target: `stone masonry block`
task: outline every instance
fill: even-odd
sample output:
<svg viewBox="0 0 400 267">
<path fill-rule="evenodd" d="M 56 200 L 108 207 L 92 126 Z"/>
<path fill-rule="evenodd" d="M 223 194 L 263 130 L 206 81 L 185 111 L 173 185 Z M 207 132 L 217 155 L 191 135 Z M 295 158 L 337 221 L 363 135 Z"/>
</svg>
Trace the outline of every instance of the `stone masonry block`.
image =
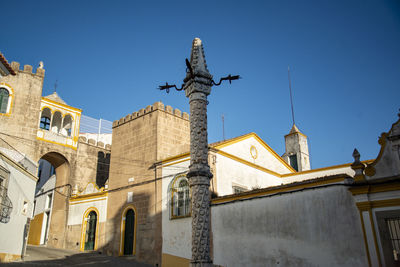
<svg viewBox="0 0 400 267">
<path fill-rule="evenodd" d="M 11 66 L 14 71 L 18 71 L 20 67 L 20 63 L 18 62 L 13 61 L 11 64 Z"/>
<path fill-rule="evenodd" d="M 144 115 L 145 111 L 146 110 L 142 108 L 142 110 L 141 108 L 138 112 L 138 116 Z"/>
<path fill-rule="evenodd" d="M 172 114 L 173 113 L 173 109 L 172 106 L 167 105 L 165 109 L 166 111 L 167 112 Z"/>
<path fill-rule="evenodd" d="M 164 104 L 161 102 L 155 102 L 153 105 L 153 110 L 158 110 L 156 109 L 163 110 L 164 110 Z"/>
<path fill-rule="evenodd" d="M 37 68 L 36 71 L 36 75 L 41 76 L 39 77 L 44 77 L 45 71 L 45 70 L 41 68 Z"/>
<path fill-rule="evenodd" d="M 189 114 L 185 112 L 184 111 L 182 116 L 184 120 L 185 119 L 189 120 Z"/>
<path fill-rule="evenodd" d="M 24 65 L 24 72 L 27 72 L 32 73 L 32 69 L 33 69 L 31 65 Z"/>
<path fill-rule="evenodd" d="M 177 115 L 175 116 L 181 117 L 182 113 L 179 109 L 175 109 L 174 111 L 174 115 Z"/>
<path fill-rule="evenodd" d="M 148 113 L 152 111 L 152 106 L 150 105 L 148 105 L 145 110 L 145 113 Z"/>
</svg>

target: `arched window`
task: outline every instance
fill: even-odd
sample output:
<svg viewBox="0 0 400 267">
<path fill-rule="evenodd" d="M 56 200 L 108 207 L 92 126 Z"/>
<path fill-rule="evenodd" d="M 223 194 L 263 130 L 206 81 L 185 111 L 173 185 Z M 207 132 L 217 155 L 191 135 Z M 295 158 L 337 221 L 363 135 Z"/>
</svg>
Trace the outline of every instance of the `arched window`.
<svg viewBox="0 0 400 267">
<path fill-rule="evenodd" d="M 63 123 L 61 134 L 68 136 L 71 136 L 72 125 L 72 121 L 73 121 L 71 116 L 70 115 L 66 115 L 64 118 Z"/>
<path fill-rule="evenodd" d="M 51 110 L 48 108 L 44 108 L 42 111 L 41 115 L 40 124 L 40 128 L 45 130 L 49 130 L 50 129 L 51 115 Z"/>
<path fill-rule="evenodd" d="M 189 184 L 185 174 L 180 174 L 174 178 L 174 179 L 171 183 L 169 192 L 170 194 L 170 219 L 177 218 L 186 217 L 190 216 L 190 195 Z"/>
<path fill-rule="evenodd" d="M 57 111 L 53 114 L 53 116 L 51 124 L 51 131 L 55 133 L 59 133 L 61 128 L 62 119 L 62 115 L 61 112 Z"/>
<path fill-rule="evenodd" d="M 7 113 L 8 109 L 9 99 L 9 95 L 10 95 L 8 90 L 4 88 L 0 88 L 0 113 Z"/>
</svg>

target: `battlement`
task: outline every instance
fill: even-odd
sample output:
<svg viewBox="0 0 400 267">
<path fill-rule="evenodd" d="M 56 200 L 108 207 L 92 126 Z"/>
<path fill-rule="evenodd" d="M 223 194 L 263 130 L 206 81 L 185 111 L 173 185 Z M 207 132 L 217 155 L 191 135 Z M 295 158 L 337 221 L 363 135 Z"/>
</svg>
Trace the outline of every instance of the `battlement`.
<svg viewBox="0 0 400 267">
<path fill-rule="evenodd" d="M 36 69 L 36 73 L 33 73 L 33 67 L 30 65 L 24 65 L 23 69 L 20 69 L 20 63 L 18 62 L 13 61 L 12 63 L 11 61 L 11 67 L 16 73 L 19 72 L 32 74 L 40 77 L 43 78 L 45 74 L 45 68 L 44 70 L 42 65 L 41 65 Z"/>
<path fill-rule="evenodd" d="M 81 143 L 88 144 L 94 146 L 104 149 L 109 150 L 111 150 L 111 146 L 110 144 L 106 144 L 100 141 L 96 141 L 96 140 L 91 138 L 87 139 L 86 137 L 82 136 L 80 136 L 78 140 L 80 144 Z"/>
<path fill-rule="evenodd" d="M 188 120 L 189 120 L 189 114 L 185 112 L 182 112 L 178 109 L 174 109 L 170 106 L 169 105 L 165 106 L 162 102 L 157 102 L 152 105 L 150 105 L 145 108 L 143 108 L 138 111 L 121 118 L 122 119 L 116 120 L 114 121 L 112 127 L 114 128 L 130 121 L 146 115 L 154 111 L 159 110 L 170 114 L 183 119 Z"/>
</svg>

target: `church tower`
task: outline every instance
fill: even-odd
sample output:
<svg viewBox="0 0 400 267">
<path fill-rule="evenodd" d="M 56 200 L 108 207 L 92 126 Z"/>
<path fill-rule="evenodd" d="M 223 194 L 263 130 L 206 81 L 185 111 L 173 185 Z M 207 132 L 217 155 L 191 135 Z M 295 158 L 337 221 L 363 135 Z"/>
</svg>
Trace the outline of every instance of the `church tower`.
<svg viewBox="0 0 400 267">
<path fill-rule="evenodd" d="M 309 150 L 308 147 L 307 136 L 300 132 L 294 123 L 293 126 L 289 133 L 290 134 L 285 135 L 285 152 L 282 157 L 288 163 L 297 171 L 301 172 L 302 171 L 310 170 Z"/>
</svg>

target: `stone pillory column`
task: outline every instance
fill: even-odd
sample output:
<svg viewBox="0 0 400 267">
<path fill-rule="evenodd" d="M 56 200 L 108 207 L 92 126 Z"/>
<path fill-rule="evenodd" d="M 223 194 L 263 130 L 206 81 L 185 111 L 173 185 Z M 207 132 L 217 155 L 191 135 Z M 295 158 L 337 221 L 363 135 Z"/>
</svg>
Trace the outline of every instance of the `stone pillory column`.
<svg viewBox="0 0 400 267">
<path fill-rule="evenodd" d="M 191 138 L 190 152 L 191 160 L 187 176 L 191 190 L 192 236 L 192 255 L 191 266 L 212 266 L 212 261 L 210 257 L 210 194 L 209 190 L 211 174 L 208 162 L 207 118 L 207 96 L 211 93 L 212 80 L 212 76 L 209 72 L 206 65 L 202 43 L 200 39 L 194 38 L 192 47 L 189 71 L 185 79 L 183 88 L 187 97 L 189 98 L 190 108 L 190 140 Z"/>
<path fill-rule="evenodd" d="M 212 176 L 208 162 L 207 118 L 207 96 L 210 94 L 212 85 L 220 85 L 222 81 L 231 81 L 239 79 L 239 75 L 233 76 L 229 75 L 220 79 L 218 83 L 214 82 L 212 77 L 207 68 L 202 43 L 199 38 L 194 38 L 192 46 L 190 63 L 186 58 L 187 73 L 181 88 L 167 83 L 158 87 L 161 90 L 166 90 L 167 94 L 172 87 L 179 91 L 185 90 L 186 95 L 189 99 L 190 107 L 190 154 L 191 160 L 187 176 L 191 190 L 192 237 L 192 252 L 191 267 L 203 267 L 213 266 L 210 254 L 210 196 L 209 187 Z"/>
</svg>

